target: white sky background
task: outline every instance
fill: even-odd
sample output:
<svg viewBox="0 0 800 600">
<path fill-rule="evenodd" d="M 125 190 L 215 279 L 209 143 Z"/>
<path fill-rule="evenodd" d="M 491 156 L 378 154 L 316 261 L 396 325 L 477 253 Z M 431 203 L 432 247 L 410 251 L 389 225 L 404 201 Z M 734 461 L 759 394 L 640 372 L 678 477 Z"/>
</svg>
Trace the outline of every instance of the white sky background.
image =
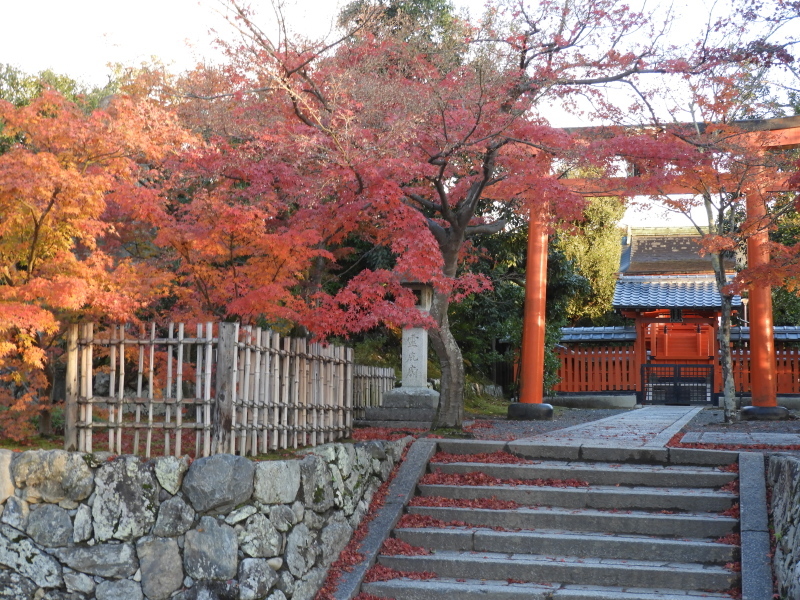
<svg viewBox="0 0 800 600">
<path fill-rule="evenodd" d="M 116 0 L 37 0 L 17 1 L 7 0 L 0 13 L 0 21 L 3 25 L 0 37 L 0 64 L 8 63 L 28 73 L 35 73 L 47 69 L 72 77 L 86 84 L 102 86 L 107 82 L 109 73 L 108 64 L 138 65 L 156 57 L 172 70 L 177 72 L 189 69 L 204 59 L 214 61 L 213 39 L 234 34 L 219 12 L 221 5 L 217 0 L 138 0 L 131 2 Z M 296 4 L 288 8 L 288 21 L 310 38 L 326 35 L 340 8 L 348 0 L 297 0 Z M 642 225 L 689 224 L 684 216 L 665 213 L 652 207 L 647 211 L 630 209 L 623 220 L 623 224 Z M 473 17 L 480 16 L 485 0 L 454 0 L 455 7 L 469 10 Z M 271 15 L 269 0 L 253 1 L 259 7 L 262 21 Z"/>
</svg>

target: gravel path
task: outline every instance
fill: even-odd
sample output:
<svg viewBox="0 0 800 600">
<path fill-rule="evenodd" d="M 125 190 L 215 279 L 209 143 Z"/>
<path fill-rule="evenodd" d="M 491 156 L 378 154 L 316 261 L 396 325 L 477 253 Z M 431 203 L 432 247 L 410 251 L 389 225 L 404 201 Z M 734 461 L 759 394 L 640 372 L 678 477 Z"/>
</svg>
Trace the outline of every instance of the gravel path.
<svg viewBox="0 0 800 600">
<path fill-rule="evenodd" d="M 477 418 L 465 421 L 465 429 L 471 432 L 475 439 L 496 440 L 510 440 L 528 437 L 625 413 L 629 409 L 573 409 L 556 407 L 553 421 L 516 421 L 503 418 Z M 728 424 L 723 423 L 723 414 L 721 409 L 707 409 L 699 412 L 682 430 L 686 432 L 707 432 L 712 431 L 736 433 L 800 433 L 800 414 L 792 410 L 792 419 L 784 421 L 744 421 Z"/>
</svg>

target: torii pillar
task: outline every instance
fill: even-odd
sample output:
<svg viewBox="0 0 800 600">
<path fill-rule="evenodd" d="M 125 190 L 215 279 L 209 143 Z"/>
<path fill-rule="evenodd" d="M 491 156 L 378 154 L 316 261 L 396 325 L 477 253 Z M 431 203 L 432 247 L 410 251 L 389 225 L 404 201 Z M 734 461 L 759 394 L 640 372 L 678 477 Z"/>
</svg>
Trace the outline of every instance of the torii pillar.
<svg viewBox="0 0 800 600">
<path fill-rule="evenodd" d="M 553 418 L 553 407 L 543 401 L 545 329 L 545 312 L 547 271 L 548 237 L 544 206 L 532 206 L 529 221 L 526 276 L 520 373 L 521 388 L 519 402 L 510 403 L 508 410 L 508 418 L 520 420 L 549 420 Z"/>
<path fill-rule="evenodd" d="M 769 284 L 758 282 L 751 284 L 749 291 L 751 406 L 742 408 L 740 417 L 744 420 L 781 420 L 789 417 L 788 409 L 777 405 L 776 355 L 775 357 L 771 288 Z M 746 210 L 748 219 L 755 223 L 757 232 L 747 239 L 747 255 L 749 267 L 758 267 L 768 264 L 770 259 L 768 232 L 764 225 L 766 217 L 766 208 L 760 195 L 755 192 L 746 195 Z"/>
</svg>

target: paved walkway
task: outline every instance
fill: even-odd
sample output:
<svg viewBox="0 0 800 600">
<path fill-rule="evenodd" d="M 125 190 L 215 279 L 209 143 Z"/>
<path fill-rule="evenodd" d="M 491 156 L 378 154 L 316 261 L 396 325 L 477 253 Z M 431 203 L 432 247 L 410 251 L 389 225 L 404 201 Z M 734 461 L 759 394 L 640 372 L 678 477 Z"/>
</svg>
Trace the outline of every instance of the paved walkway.
<svg viewBox="0 0 800 600">
<path fill-rule="evenodd" d="M 702 407 L 670 406 L 650 406 L 595 421 L 521 439 L 516 441 L 550 445 L 583 445 L 634 448 L 663 448 L 671 438 L 702 409 Z"/>
</svg>

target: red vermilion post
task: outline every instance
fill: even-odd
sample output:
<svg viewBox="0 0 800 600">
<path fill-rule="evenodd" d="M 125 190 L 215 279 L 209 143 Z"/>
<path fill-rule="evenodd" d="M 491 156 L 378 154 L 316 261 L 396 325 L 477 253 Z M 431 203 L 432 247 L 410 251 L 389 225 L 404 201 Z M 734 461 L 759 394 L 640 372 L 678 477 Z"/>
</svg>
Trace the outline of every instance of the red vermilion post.
<svg viewBox="0 0 800 600">
<path fill-rule="evenodd" d="M 777 406 L 776 391 L 774 338 L 772 315 L 771 287 L 762 283 L 753 283 L 749 290 L 750 322 L 750 346 L 752 402 L 753 406 Z M 748 267 L 758 267 L 768 264 L 770 259 L 768 245 L 768 232 L 764 229 L 747 239 Z M 766 216 L 766 209 L 757 194 L 748 194 L 746 201 L 748 217 L 760 221 Z"/>
<path fill-rule="evenodd" d="M 772 314 L 771 286 L 763 283 L 753 283 L 749 290 L 750 344 L 751 406 L 742 409 L 742 419 L 780 419 L 788 417 L 788 410 L 777 405 L 777 393 L 776 362 Z M 770 260 L 768 242 L 768 232 L 762 224 L 766 216 L 766 208 L 759 194 L 751 193 L 746 196 L 746 206 L 748 219 L 756 222 L 760 230 L 747 240 L 748 267 L 758 267 L 768 264 Z"/>
<path fill-rule="evenodd" d="M 543 399 L 544 361 L 545 313 L 547 274 L 547 254 L 548 236 L 547 229 L 540 216 L 530 221 L 528 241 L 524 314 L 521 357 L 522 369 L 522 383 L 520 402 L 527 403 L 542 403 Z"/>
<path fill-rule="evenodd" d="M 525 298 L 520 373 L 521 389 L 519 402 L 509 405 L 508 417 L 519 419 L 552 419 L 552 406 L 543 402 L 545 327 L 545 312 L 547 273 L 548 236 L 545 216 L 543 207 L 532 207 L 530 216 L 527 255 Z"/>
</svg>

